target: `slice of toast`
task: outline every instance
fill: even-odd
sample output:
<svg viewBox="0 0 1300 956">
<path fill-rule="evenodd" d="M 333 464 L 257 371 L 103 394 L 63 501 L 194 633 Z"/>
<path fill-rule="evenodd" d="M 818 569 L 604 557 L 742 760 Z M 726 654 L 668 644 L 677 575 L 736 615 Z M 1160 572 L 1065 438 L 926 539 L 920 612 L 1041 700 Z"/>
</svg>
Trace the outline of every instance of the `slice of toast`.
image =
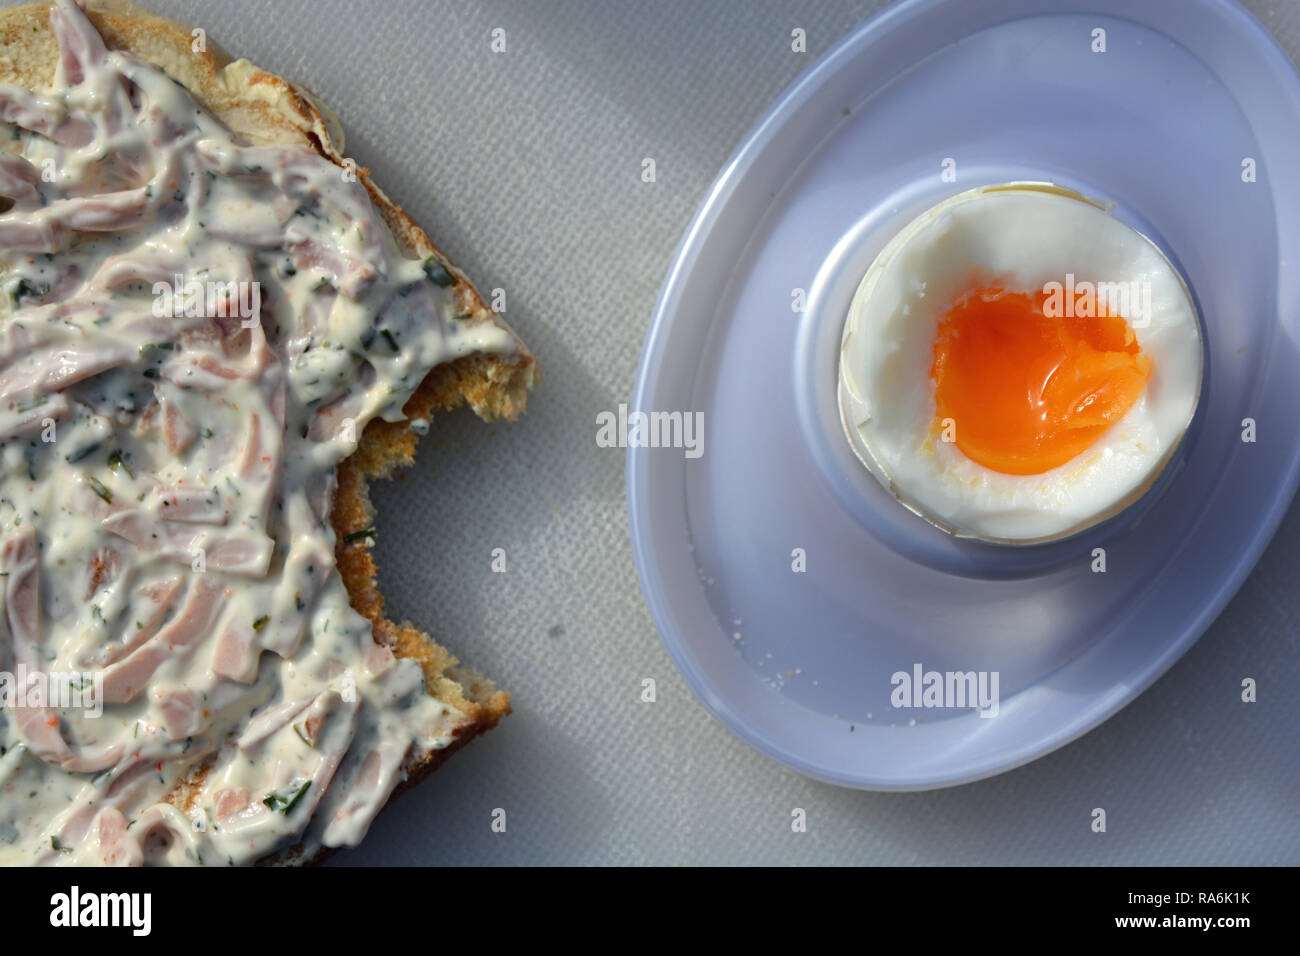
<svg viewBox="0 0 1300 956">
<path fill-rule="evenodd" d="M 404 768 L 407 776 L 392 796 L 416 784 L 474 736 L 494 726 L 509 709 L 509 695 L 475 672 L 461 667 L 449 651 L 417 627 L 387 619 L 367 536 L 357 534 L 375 523 L 368 483 L 412 462 L 418 438 L 408 423 L 466 403 L 483 419 L 514 419 L 524 408 L 528 392 L 538 379 L 536 358 L 512 332 L 517 349 L 513 355 L 471 354 L 434 368 L 404 406 L 407 422 L 372 421 L 362 434 L 356 452 L 337 467 L 338 489 L 330 517 L 337 537 L 336 558 L 353 607 L 372 622 L 376 641 L 388 645 L 397 656 L 415 659 L 424 670 L 427 692 L 466 715 L 446 748 L 421 753 L 413 751 Z M 128 0 L 89 0 L 88 16 L 110 48 L 123 49 L 162 68 L 222 123 L 252 144 L 305 145 L 338 165 L 345 166 L 343 133 L 337 119 L 310 91 L 241 60 L 233 60 L 196 28 L 154 14 Z M 0 9 L 0 81 L 40 90 L 52 82 L 59 51 L 49 23 L 49 2 L 38 2 Z M 411 258 L 436 257 L 454 278 L 451 290 L 458 311 L 468 323 L 493 323 L 510 331 L 503 321 L 486 307 L 473 285 L 447 258 L 414 219 L 375 185 L 363 167 L 355 171 L 404 253 Z M 167 798 L 185 811 L 207 770 L 201 766 Z M 300 864 L 320 861 L 329 849 L 305 859 L 301 846 L 279 852 L 263 862 Z"/>
</svg>

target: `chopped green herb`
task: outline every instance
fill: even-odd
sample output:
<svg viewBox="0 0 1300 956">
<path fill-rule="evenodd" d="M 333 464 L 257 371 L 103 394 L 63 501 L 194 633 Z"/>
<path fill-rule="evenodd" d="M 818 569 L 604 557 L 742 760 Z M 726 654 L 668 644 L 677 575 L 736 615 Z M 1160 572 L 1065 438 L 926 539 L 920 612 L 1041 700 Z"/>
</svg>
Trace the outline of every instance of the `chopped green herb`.
<svg viewBox="0 0 1300 956">
<path fill-rule="evenodd" d="M 88 476 L 88 482 L 94 492 L 99 496 L 107 503 L 112 503 L 112 494 L 99 480 L 92 476 Z"/>
<path fill-rule="evenodd" d="M 308 779 L 295 791 L 284 790 L 270 793 L 262 802 L 273 811 L 277 811 L 285 815 L 289 815 L 310 787 L 312 781 Z"/>
<path fill-rule="evenodd" d="M 99 443 L 97 442 L 70 453 L 65 456 L 65 460 L 70 463 L 75 463 L 87 457 L 99 448 Z"/>
<path fill-rule="evenodd" d="M 134 474 L 126 463 L 121 449 L 116 449 L 110 455 L 108 459 L 108 467 L 112 470 L 116 471 L 120 468 L 124 470 L 130 478 L 134 479 Z"/>
<path fill-rule="evenodd" d="M 263 615 L 254 620 L 253 625 L 252 624 L 254 631 L 260 631 L 269 621 L 269 615 Z"/>
<path fill-rule="evenodd" d="M 387 329 L 381 329 L 380 333 L 384 338 L 387 343 L 394 352 L 400 352 L 400 348 L 391 332 Z"/>
<path fill-rule="evenodd" d="M 453 285 L 456 280 L 446 267 L 433 256 L 430 256 L 423 261 L 423 268 L 427 277 L 436 285 L 444 288 Z"/>
<path fill-rule="evenodd" d="M 373 538 L 376 534 L 374 526 L 371 526 L 364 529 L 350 533 L 344 536 L 343 541 L 347 543 L 367 538 Z"/>
<path fill-rule="evenodd" d="M 25 298 L 31 297 L 42 298 L 50 291 L 50 285 L 46 283 L 35 284 L 23 276 L 11 291 L 10 296 L 11 302 L 14 307 L 19 307 Z"/>
</svg>

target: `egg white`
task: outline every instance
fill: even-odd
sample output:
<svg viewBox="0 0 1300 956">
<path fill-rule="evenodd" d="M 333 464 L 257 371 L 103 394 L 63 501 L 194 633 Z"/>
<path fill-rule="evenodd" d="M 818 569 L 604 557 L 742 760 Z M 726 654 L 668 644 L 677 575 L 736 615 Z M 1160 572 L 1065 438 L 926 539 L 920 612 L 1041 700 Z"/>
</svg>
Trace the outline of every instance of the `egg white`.
<svg viewBox="0 0 1300 956">
<path fill-rule="evenodd" d="M 932 207 L 903 229 L 876 258 L 857 290 L 844 328 L 839 371 L 840 410 L 845 432 L 860 459 L 903 503 L 948 531 L 994 540 L 1029 541 L 1062 536 L 1090 525 L 1132 502 L 1154 481 L 1187 430 L 1201 389 L 1202 347 L 1194 306 L 1181 278 L 1154 244 L 1083 197 L 1049 184 L 1016 184 L 970 190 Z M 1037 293 L 1049 281 L 1064 283 L 1068 273 L 1078 282 L 1150 282 L 1150 321 L 1129 321 L 1153 365 L 1142 397 L 1093 446 L 1064 464 L 1038 475 L 1008 475 L 978 464 L 935 431 L 935 385 L 931 377 L 934 344 L 942 316 L 968 291 L 997 283 L 1011 292 Z"/>
</svg>

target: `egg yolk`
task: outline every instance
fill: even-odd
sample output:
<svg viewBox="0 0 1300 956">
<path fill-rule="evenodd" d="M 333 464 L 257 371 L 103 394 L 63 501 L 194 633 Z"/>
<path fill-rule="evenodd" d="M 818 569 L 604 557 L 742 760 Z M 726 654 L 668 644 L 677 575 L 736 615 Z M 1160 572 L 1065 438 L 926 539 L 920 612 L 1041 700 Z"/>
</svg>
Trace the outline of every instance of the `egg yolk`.
<svg viewBox="0 0 1300 956">
<path fill-rule="evenodd" d="M 1143 393 L 1150 375 L 1151 359 L 1140 348 L 1133 331 L 1123 316 L 1106 314 L 1103 301 L 1096 302 L 1099 315 L 1055 317 L 1044 314 L 1045 294 L 1010 293 L 1001 288 L 985 287 L 964 296 L 941 320 L 934 348 L 932 374 L 935 385 L 938 424 L 951 430 L 951 439 L 971 459 L 992 470 L 1012 474 L 1040 474 L 1069 461 L 1093 445 L 1112 424 L 1122 418 Z"/>
</svg>

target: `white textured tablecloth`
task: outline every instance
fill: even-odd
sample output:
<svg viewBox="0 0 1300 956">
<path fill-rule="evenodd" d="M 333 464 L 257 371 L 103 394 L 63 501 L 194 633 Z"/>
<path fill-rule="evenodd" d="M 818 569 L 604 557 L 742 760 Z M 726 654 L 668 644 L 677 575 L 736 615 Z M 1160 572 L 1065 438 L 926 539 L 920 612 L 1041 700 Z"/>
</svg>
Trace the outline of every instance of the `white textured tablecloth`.
<svg viewBox="0 0 1300 956">
<path fill-rule="evenodd" d="M 514 714 L 383 814 L 362 848 L 336 857 L 337 863 L 856 863 L 1300 864 L 1300 511 L 1293 509 L 1247 585 L 1195 648 L 1148 692 L 1092 734 L 1025 768 L 973 785 L 922 794 L 864 794 L 809 781 L 753 752 L 710 718 L 681 682 L 658 641 L 640 593 L 629 548 L 622 451 L 595 446 L 595 414 L 629 399 L 644 333 L 671 255 L 716 172 L 760 113 L 820 52 L 885 4 L 877 2 L 633 2 L 381 2 L 377 0 L 151 0 L 155 10 L 201 26 L 226 49 L 315 90 L 343 119 L 351 155 L 416 216 L 483 290 L 506 289 L 508 319 L 540 356 L 544 377 L 523 420 L 487 427 L 467 412 L 438 418 L 413 470 L 374 494 L 381 511 L 377 555 L 391 615 L 418 622 L 513 693 Z M 1300 59 L 1300 1 L 1246 0 L 1246 6 Z M 1258 679 L 1259 703 L 1239 702 L 1240 679 Z M 1108 833 L 1090 833 L 1089 810 L 1106 806 Z M 642 678 L 657 678 L 658 703 L 640 703 Z M 791 833 L 791 807 L 807 810 L 808 832 Z M 490 573 L 491 549 L 505 549 L 509 571 Z M 653 187 L 639 180 L 644 156 L 657 161 Z M 790 51 L 794 27 L 806 29 L 808 53 Z M 506 53 L 489 49 L 495 28 L 505 30 Z M 491 829 L 495 808 L 506 810 L 506 832 Z"/>
</svg>

